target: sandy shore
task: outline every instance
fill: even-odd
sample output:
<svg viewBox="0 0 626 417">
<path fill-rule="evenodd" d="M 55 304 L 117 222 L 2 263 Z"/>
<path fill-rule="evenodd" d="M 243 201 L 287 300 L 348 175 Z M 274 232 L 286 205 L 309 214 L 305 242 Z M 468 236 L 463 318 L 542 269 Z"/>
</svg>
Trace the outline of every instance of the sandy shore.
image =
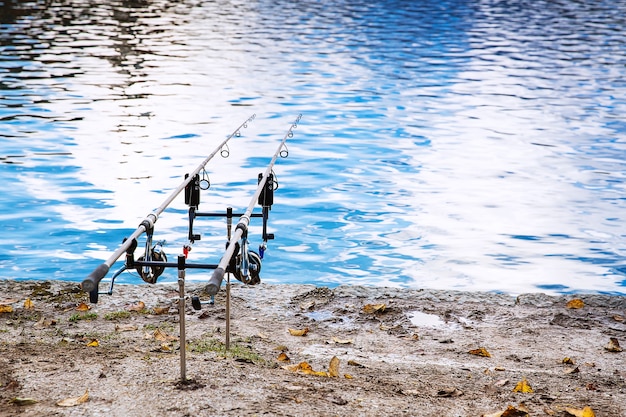
<svg viewBox="0 0 626 417">
<path fill-rule="evenodd" d="M 215 303 L 195 312 L 187 301 L 185 316 L 185 384 L 181 384 L 179 316 L 176 304 L 177 285 L 117 286 L 113 296 L 102 296 L 95 306 L 70 282 L 19 282 L 0 279 L 0 416 L 313 416 L 436 416 L 440 417 L 517 416 L 626 416 L 626 354 L 620 349 L 626 345 L 626 297 L 595 295 L 561 296 L 530 294 L 513 297 L 501 294 L 343 286 L 332 289 L 301 285 L 232 286 L 228 351 L 226 347 L 226 291 L 219 292 Z M 187 285 L 187 294 L 201 296 L 201 285 Z"/>
</svg>

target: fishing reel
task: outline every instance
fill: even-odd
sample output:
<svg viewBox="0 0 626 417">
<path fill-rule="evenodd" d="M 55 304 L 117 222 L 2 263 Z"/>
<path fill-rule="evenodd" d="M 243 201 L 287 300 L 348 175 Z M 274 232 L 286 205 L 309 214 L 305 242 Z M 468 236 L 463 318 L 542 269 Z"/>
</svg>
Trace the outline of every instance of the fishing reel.
<svg viewBox="0 0 626 417">
<path fill-rule="evenodd" d="M 261 283 L 260 274 L 262 261 L 260 256 L 256 251 L 247 250 L 248 243 L 246 239 L 242 239 L 242 244 L 235 242 L 235 250 L 231 258 L 226 271 L 232 273 L 237 280 L 247 285 L 255 285 Z"/>
<path fill-rule="evenodd" d="M 160 241 L 150 248 L 149 247 L 150 242 L 146 242 L 146 253 L 138 258 L 137 261 L 141 262 L 145 261 L 152 262 L 160 262 L 167 263 L 167 257 L 163 249 L 164 241 Z M 166 267 L 157 265 L 145 266 L 137 265 L 136 270 L 144 282 L 152 284 L 156 283 L 158 278 L 164 272 Z"/>
</svg>

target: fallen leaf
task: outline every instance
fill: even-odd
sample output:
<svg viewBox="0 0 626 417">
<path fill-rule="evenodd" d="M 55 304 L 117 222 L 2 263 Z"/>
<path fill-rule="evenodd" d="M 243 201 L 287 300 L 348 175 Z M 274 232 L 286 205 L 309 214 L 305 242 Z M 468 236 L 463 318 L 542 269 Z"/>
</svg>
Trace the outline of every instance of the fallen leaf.
<svg viewBox="0 0 626 417">
<path fill-rule="evenodd" d="M 623 350 L 620 346 L 617 338 L 610 338 L 610 339 L 609 343 L 605 346 L 605 349 L 610 352 L 622 352 Z"/>
<path fill-rule="evenodd" d="M 625 320 L 624 316 L 618 315 L 614 315 L 613 318 L 616 321 L 620 322 L 624 322 L 626 319 Z"/>
<path fill-rule="evenodd" d="M 332 339 L 334 343 L 339 344 L 351 344 L 353 343 L 353 339 L 340 339 L 336 337 L 333 337 Z"/>
<path fill-rule="evenodd" d="M 87 343 L 86 346 L 91 347 L 95 347 L 99 346 L 99 341 L 96 339 L 94 339 Z"/>
<path fill-rule="evenodd" d="M 10 305 L 0 305 L 0 314 L 3 313 L 12 313 L 13 311 L 13 307 Z"/>
<path fill-rule="evenodd" d="M 278 351 L 289 351 L 288 347 L 283 345 L 278 345 L 280 346 L 276 346 L 273 350 Z"/>
<path fill-rule="evenodd" d="M 501 379 L 497 381 L 493 384 L 493 385 L 497 387 L 501 387 L 507 384 L 510 381 L 507 379 Z"/>
<path fill-rule="evenodd" d="M 456 388 L 448 388 L 437 391 L 437 395 L 440 397 L 458 397 L 463 395 L 463 392 L 459 390 Z"/>
<path fill-rule="evenodd" d="M 570 358 L 569 357 L 565 357 L 562 361 L 563 364 L 567 364 L 574 365 L 574 361 Z"/>
<path fill-rule="evenodd" d="M 33 328 L 38 329 L 42 329 L 56 324 L 56 320 L 52 319 L 46 319 L 48 318 L 42 316 L 40 320 L 36 322 L 33 326 Z"/>
<path fill-rule="evenodd" d="M 285 352 L 281 352 L 277 358 L 277 361 L 282 362 L 289 362 L 290 360 L 290 359 L 286 354 Z"/>
<path fill-rule="evenodd" d="M 75 309 L 78 311 L 87 311 L 91 309 L 91 307 L 83 302 L 81 302 Z"/>
<path fill-rule="evenodd" d="M 584 302 L 580 299 L 573 299 L 568 302 L 567 301 L 566 307 L 570 309 L 579 309 L 584 307 Z"/>
<path fill-rule="evenodd" d="M 139 301 L 137 304 L 131 305 L 127 307 L 128 312 L 129 311 L 136 312 L 142 312 L 145 308 L 145 304 L 143 301 Z"/>
<path fill-rule="evenodd" d="M 139 328 L 135 325 L 129 324 L 119 325 L 121 324 L 116 324 L 115 327 L 115 331 L 120 332 L 133 331 L 138 329 Z"/>
<path fill-rule="evenodd" d="M 344 374 L 344 378 L 347 379 L 353 379 L 353 376 L 349 374 Z"/>
<path fill-rule="evenodd" d="M 169 335 L 160 329 L 157 329 L 153 334 L 154 338 L 159 341 L 165 341 L 165 342 L 177 340 L 179 339 L 175 336 Z"/>
<path fill-rule="evenodd" d="M 518 408 L 509 405 L 505 411 L 488 414 L 484 414 L 480 417 L 528 417 L 529 415 L 527 410 L 522 405 Z"/>
<path fill-rule="evenodd" d="M 32 398 L 28 398 L 14 397 L 16 398 L 12 398 L 9 402 L 15 405 L 21 406 L 32 405 L 38 402 L 39 401 Z"/>
<path fill-rule="evenodd" d="M 372 314 L 378 312 L 384 312 L 386 307 L 386 306 L 383 302 L 383 304 L 368 304 L 363 307 L 363 311 L 368 314 Z"/>
<path fill-rule="evenodd" d="M 67 398 L 58 402 L 57 403 L 58 406 L 69 407 L 76 406 L 81 404 L 87 402 L 89 398 L 88 394 L 88 390 L 86 390 L 84 394 L 82 396 L 73 398 Z"/>
<path fill-rule="evenodd" d="M 527 380 L 524 378 L 522 381 L 518 382 L 518 383 L 513 390 L 513 392 L 532 393 L 533 391 Z"/>
<path fill-rule="evenodd" d="M 348 360 L 347 364 L 350 366 L 360 367 L 361 368 L 365 368 L 365 366 L 353 360 Z"/>
<path fill-rule="evenodd" d="M 20 300 L 19 299 L 11 298 L 6 298 L 8 299 L 4 299 L 0 300 L 0 304 L 7 305 L 16 303 Z"/>
<path fill-rule="evenodd" d="M 582 409 L 566 408 L 565 407 L 565 412 L 566 412 L 571 415 L 577 417 L 595 417 L 595 413 L 594 412 L 591 408 L 587 406 Z"/>
<path fill-rule="evenodd" d="M 155 315 L 163 315 L 169 313 L 169 307 L 154 307 L 153 310 Z"/>
<path fill-rule="evenodd" d="M 27 309 L 32 309 L 34 308 L 34 304 L 30 298 L 27 298 L 24 302 L 24 308 Z"/>
<path fill-rule="evenodd" d="M 574 367 L 576 368 L 570 368 L 564 371 L 565 374 L 570 374 L 579 373 L 580 371 L 578 366 Z"/>
<path fill-rule="evenodd" d="M 331 377 L 338 377 L 339 375 L 339 366 L 340 360 L 335 356 L 334 355 L 330 362 L 328 371 L 328 375 Z"/>
<path fill-rule="evenodd" d="M 309 332 L 309 328 L 307 327 L 306 327 L 303 329 L 288 329 L 289 333 L 293 336 L 307 336 L 305 335 Z"/>
<path fill-rule="evenodd" d="M 471 350 L 467 353 L 474 355 L 485 357 L 491 357 L 490 353 L 484 348 L 481 348 L 477 349 Z"/>
<path fill-rule="evenodd" d="M 321 371 L 314 371 L 311 366 L 311 365 L 306 362 L 302 362 L 298 364 L 293 366 L 286 366 L 285 369 L 287 369 L 293 372 L 298 372 L 310 375 L 321 376 L 329 376 L 327 372 Z"/>
</svg>

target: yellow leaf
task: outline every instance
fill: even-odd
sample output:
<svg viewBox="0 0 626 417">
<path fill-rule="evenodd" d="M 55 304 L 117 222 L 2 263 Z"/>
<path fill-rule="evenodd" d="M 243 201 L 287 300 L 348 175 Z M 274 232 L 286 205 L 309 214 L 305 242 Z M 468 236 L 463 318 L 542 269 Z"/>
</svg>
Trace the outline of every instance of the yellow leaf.
<svg viewBox="0 0 626 417">
<path fill-rule="evenodd" d="M 562 361 L 563 365 L 564 364 L 574 365 L 574 361 L 570 358 L 569 357 L 565 357 Z"/>
<path fill-rule="evenodd" d="M 353 339 L 340 339 L 336 337 L 334 337 L 332 338 L 333 342 L 334 342 L 338 344 L 351 344 L 353 343 Z"/>
<path fill-rule="evenodd" d="M 482 348 L 471 350 L 468 353 L 479 356 L 486 357 L 491 357 L 490 353 L 484 348 L 480 347 Z"/>
<path fill-rule="evenodd" d="M 584 307 L 584 302 L 580 299 L 571 299 L 566 305 L 567 308 L 574 309 L 579 309 Z"/>
<path fill-rule="evenodd" d="M 30 298 L 27 298 L 24 302 L 24 308 L 27 309 L 32 309 L 34 308 L 34 304 Z"/>
<path fill-rule="evenodd" d="M 81 302 L 76 308 L 76 310 L 81 311 L 87 311 L 91 309 L 91 307 L 83 302 Z"/>
<path fill-rule="evenodd" d="M 370 314 L 378 312 L 384 312 L 386 306 L 383 302 L 383 304 L 368 304 L 363 307 L 363 311 L 368 314 Z"/>
<path fill-rule="evenodd" d="M 331 377 L 338 377 L 339 375 L 339 366 L 340 360 L 335 356 L 334 355 L 330 362 L 329 366 L 328 375 Z"/>
<path fill-rule="evenodd" d="M 524 378 L 522 381 L 518 382 L 518 383 L 513 390 L 513 392 L 532 393 L 533 391 L 527 380 Z"/>
<path fill-rule="evenodd" d="M 344 378 L 349 379 L 353 379 L 353 376 L 349 374 L 344 374 Z"/>
<path fill-rule="evenodd" d="M 300 372 L 308 375 L 321 376 L 325 376 L 325 377 L 329 376 L 327 372 L 321 371 L 314 371 L 311 366 L 311 365 L 306 362 L 302 362 L 297 365 L 291 366 L 287 366 L 284 368 L 293 372 Z"/>
<path fill-rule="evenodd" d="M 605 349 L 610 352 L 622 352 L 623 350 L 620 346 L 619 342 L 617 338 L 610 338 L 610 339 L 609 343 L 605 346 Z"/>
<path fill-rule="evenodd" d="M 145 308 L 145 304 L 143 301 L 139 301 L 137 304 L 129 306 L 127 309 L 129 310 L 127 311 L 142 312 Z"/>
<path fill-rule="evenodd" d="M 99 341 L 97 339 L 93 339 L 93 340 L 86 344 L 86 346 L 91 347 L 95 347 L 99 346 Z"/>
<path fill-rule="evenodd" d="M 12 398 L 9 402 L 16 405 L 21 406 L 31 405 L 37 403 L 38 401 L 32 398 L 28 398 L 14 397 L 16 398 Z"/>
<path fill-rule="evenodd" d="M 88 394 L 88 390 L 86 390 L 84 394 L 82 396 L 73 398 L 67 398 L 58 402 L 57 403 L 58 406 L 69 407 L 76 406 L 81 404 L 87 402 L 89 398 Z"/>
<path fill-rule="evenodd" d="M 13 311 L 13 309 L 11 305 L 0 305 L 0 313 L 12 313 Z"/>
<path fill-rule="evenodd" d="M 290 358 L 284 353 L 286 352 L 281 352 L 277 358 L 277 361 L 282 362 L 289 362 L 290 360 Z"/>
<path fill-rule="evenodd" d="M 591 408 L 587 406 L 582 409 L 566 408 L 565 409 L 566 412 L 571 415 L 577 417 L 595 417 L 595 413 L 594 412 Z"/>
<path fill-rule="evenodd" d="M 288 329 L 289 333 L 293 336 L 307 336 L 305 335 L 309 332 L 309 328 L 307 327 L 306 327 L 303 329 Z"/>
</svg>

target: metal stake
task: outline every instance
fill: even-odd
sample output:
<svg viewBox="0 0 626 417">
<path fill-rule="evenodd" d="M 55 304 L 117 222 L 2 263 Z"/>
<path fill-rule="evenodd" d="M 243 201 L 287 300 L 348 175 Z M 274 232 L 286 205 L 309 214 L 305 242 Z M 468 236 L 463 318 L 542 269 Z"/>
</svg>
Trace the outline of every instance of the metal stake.
<svg viewBox="0 0 626 417">
<path fill-rule="evenodd" d="M 180 335 L 180 354 L 181 382 L 185 383 L 187 379 L 186 376 L 186 346 L 185 323 L 185 292 L 184 288 L 185 272 L 185 259 L 184 255 L 178 255 L 178 273 L 179 295 L 179 313 Z"/>
<path fill-rule="evenodd" d="M 226 350 L 230 350 L 230 273 L 231 272 L 227 273 L 226 294 L 226 325 L 225 334 L 226 332 L 225 346 Z M 231 238 L 232 222 L 232 218 L 233 212 L 232 207 L 227 207 L 227 240 L 229 243 Z"/>
</svg>

